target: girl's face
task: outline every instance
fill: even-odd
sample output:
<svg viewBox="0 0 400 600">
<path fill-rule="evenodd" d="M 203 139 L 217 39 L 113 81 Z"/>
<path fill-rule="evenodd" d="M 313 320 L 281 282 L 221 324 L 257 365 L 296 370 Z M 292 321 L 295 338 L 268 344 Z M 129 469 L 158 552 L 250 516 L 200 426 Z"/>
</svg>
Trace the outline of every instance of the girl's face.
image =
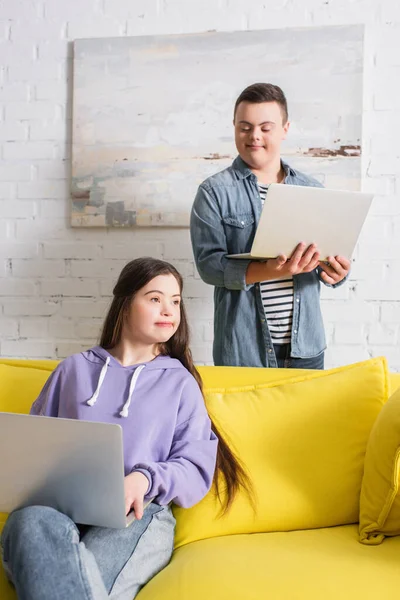
<svg viewBox="0 0 400 600">
<path fill-rule="evenodd" d="M 178 281 L 172 274 L 157 276 L 137 292 L 131 304 L 124 326 L 123 335 L 133 342 L 151 345 L 167 342 L 178 329 L 180 322 L 180 314 L 181 292 Z"/>
</svg>

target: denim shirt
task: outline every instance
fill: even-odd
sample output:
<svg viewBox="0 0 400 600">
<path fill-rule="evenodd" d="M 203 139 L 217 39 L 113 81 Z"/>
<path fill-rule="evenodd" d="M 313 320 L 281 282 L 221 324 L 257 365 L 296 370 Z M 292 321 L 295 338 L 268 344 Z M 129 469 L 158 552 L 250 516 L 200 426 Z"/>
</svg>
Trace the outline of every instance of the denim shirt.
<svg viewBox="0 0 400 600">
<path fill-rule="evenodd" d="M 256 177 L 239 155 L 230 167 L 208 178 L 200 185 L 192 208 L 190 229 L 195 262 L 200 275 L 204 282 L 214 286 L 214 333 L 213 356 L 215 365 L 266 367 L 277 367 L 273 345 L 263 307 L 259 283 L 246 285 L 246 273 L 250 260 L 229 259 L 226 255 L 250 252 L 262 208 Z M 326 349 L 325 335 L 320 305 L 320 274 L 318 268 L 311 272 L 293 276 L 294 291 L 293 318 L 291 341 L 291 356 L 295 358 L 307 358 L 319 355 Z M 323 187 L 318 181 L 301 173 L 282 161 L 286 184 Z"/>
</svg>

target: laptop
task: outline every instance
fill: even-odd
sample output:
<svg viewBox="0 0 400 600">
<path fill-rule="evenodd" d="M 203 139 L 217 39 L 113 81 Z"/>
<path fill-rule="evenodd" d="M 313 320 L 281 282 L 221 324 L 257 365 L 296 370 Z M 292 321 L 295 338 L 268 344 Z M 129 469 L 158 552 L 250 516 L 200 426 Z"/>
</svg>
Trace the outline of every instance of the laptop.
<svg viewBox="0 0 400 600">
<path fill-rule="evenodd" d="M 245 254 L 230 254 L 227 258 L 260 260 L 278 256 L 280 254 L 290 257 L 298 243 L 302 241 L 309 245 L 315 242 L 320 252 L 321 260 L 327 260 L 328 256 L 342 255 L 350 260 L 374 196 L 373 194 L 353 191 L 343 191 L 321 188 L 280 184 L 271 184 L 268 189 L 260 219 L 250 252 Z"/>
<path fill-rule="evenodd" d="M 50 506 L 67 515 L 76 523 L 114 528 L 125 528 L 135 520 L 134 511 L 125 516 L 124 485 L 124 469 L 122 429 L 119 425 L 60 418 L 9 413 L 0 413 L 0 456 L 7 456 L 6 460 L 0 461 L 0 511 L 9 513 L 16 509 L 33 505 Z"/>
</svg>

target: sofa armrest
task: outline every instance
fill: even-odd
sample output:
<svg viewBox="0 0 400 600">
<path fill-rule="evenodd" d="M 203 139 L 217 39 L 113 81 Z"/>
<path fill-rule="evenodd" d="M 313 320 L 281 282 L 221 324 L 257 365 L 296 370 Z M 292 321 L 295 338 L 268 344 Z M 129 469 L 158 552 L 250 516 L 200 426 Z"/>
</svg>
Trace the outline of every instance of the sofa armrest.
<svg viewBox="0 0 400 600">
<path fill-rule="evenodd" d="M 392 394 L 398 389 L 400 388 L 400 373 L 389 373 L 389 393 Z"/>
<path fill-rule="evenodd" d="M 398 388 L 383 407 L 377 418 L 371 431 L 367 446 L 364 465 L 364 472 L 360 500 L 360 517 L 359 521 L 360 541 L 365 544 L 374 545 L 382 543 L 385 537 L 400 535 L 400 388 Z"/>
</svg>

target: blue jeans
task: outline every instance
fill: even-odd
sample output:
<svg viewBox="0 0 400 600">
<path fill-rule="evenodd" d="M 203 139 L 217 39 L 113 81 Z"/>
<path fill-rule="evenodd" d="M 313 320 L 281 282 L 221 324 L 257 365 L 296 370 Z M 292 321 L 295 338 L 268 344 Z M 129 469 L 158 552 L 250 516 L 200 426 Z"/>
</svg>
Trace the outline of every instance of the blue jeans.
<svg viewBox="0 0 400 600">
<path fill-rule="evenodd" d="M 34 506 L 15 511 L 9 517 L 4 528 L 1 541 L 3 564 L 7 575 L 14 585 L 19 600 L 103 600 L 109 598 L 117 600 L 132 600 L 146 583 L 169 563 L 173 548 L 175 520 L 169 507 L 162 507 L 153 503 L 146 508 L 142 520 L 133 522 L 127 529 L 114 529 L 95 527 L 84 528 L 81 537 L 78 527 L 70 518 L 50 507 Z"/>
<path fill-rule="evenodd" d="M 278 368 L 308 369 L 315 369 L 324 370 L 324 351 L 315 357 L 307 358 L 292 358 L 290 354 L 291 352 L 291 344 L 283 344 L 281 345 L 274 345 L 275 356 L 277 360 Z"/>
</svg>

